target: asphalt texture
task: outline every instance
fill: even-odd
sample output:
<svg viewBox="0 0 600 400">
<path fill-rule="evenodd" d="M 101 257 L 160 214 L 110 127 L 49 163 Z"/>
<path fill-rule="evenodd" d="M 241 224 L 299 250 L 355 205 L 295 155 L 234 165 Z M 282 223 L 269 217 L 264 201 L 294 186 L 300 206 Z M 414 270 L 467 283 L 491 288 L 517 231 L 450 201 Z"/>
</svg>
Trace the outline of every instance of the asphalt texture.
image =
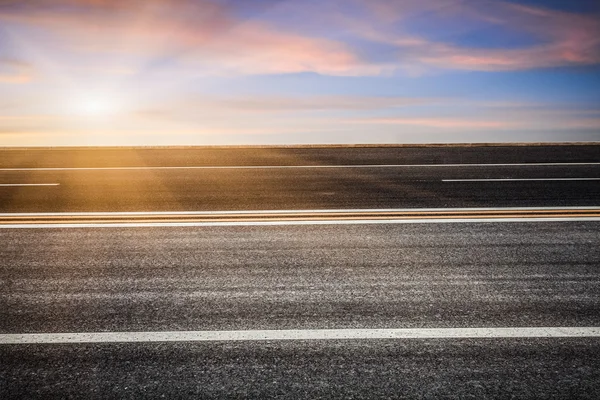
<svg viewBox="0 0 600 400">
<path fill-rule="evenodd" d="M 0 187 L 0 212 L 68 212 L 240 210 L 295 210 L 299 209 L 517 207 L 596 206 L 600 197 L 600 180 L 449 182 L 443 180 L 452 179 L 529 179 L 600 178 L 600 164 L 560 165 L 566 163 L 598 163 L 600 159 L 600 145 L 582 146 L 498 147 L 337 148 L 195 149 L 47 150 L 0 150 L 0 183 L 21 184 L 58 183 L 58 186 Z M 75 169 L 45 170 L 41 168 L 120 168 L 141 167 L 145 169 Z M 492 166 L 488 164 L 524 164 L 552 163 L 556 165 L 522 165 Z M 353 165 L 374 166 L 366 168 L 330 168 Z M 266 166 L 257 170 L 231 167 Z M 212 167 L 208 169 L 191 169 L 185 167 Z M 184 167 L 175 169 L 159 169 L 165 167 Z M 387 168 L 381 165 L 400 165 Z"/>
<path fill-rule="evenodd" d="M 0 229 L 0 334 L 29 333 L 277 329 L 532 327 L 600 327 L 600 221 L 555 222 L 412 224 L 368 225 Z M 600 393 L 600 339 L 584 338 L 444 339 L 219 342 L 0 345 L 0 399 L 96 398 L 450 398 L 454 399 L 521 398 L 597 399 Z M 157 170 L 120 170 L 0 171 L 0 183 L 59 179 L 60 187 L 0 187 L 0 212 L 294 209 L 413 207 L 599 206 L 598 181 L 545 181 L 443 186 L 445 177 L 600 177 L 598 165 L 494 167 L 476 166 L 397 169 Z M 474 163 L 600 163 L 600 146 L 544 146 L 540 147 L 306 149 L 54 150 L 0 150 L 0 168 L 55 168 L 211 165 L 300 165 Z"/>
<path fill-rule="evenodd" d="M 600 222 L 546 223 L 499 223 L 319 226 L 50 229 L 0 230 L 2 247 L 0 333 L 272 329 L 553 326 L 600 326 Z"/>
<path fill-rule="evenodd" d="M 296 399 L 597 399 L 600 388 L 600 372 L 596 363 L 600 347 L 597 341 L 577 339 L 508 340 L 473 340 L 371 341 L 231 343 L 198 344 L 194 343 L 170 344 L 44 345 L 0 348 L 2 375 L 0 387 L 4 399 L 92 399 L 96 398 L 133 399 L 157 398 L 178 399 L 262 399 L 271 398 Z"/>
<path fill-rule="evenodd" d="M 168 228 L 1 230 L 1 255 L 0 329 L 2 333 L 339 328 L 600 326 L 600 222 L 546 223 L 486 223 L 406 225 Z M 584 339 L 389 340 L 314 342 L 139 344 L 84 345 L 10 345 L 0 347 L 0 390 L 5 398 L 132 398 L 148 397 L 185 398 L 404 398 L 594 398 L 600 389 L 600 340 Z"/>
</svg>

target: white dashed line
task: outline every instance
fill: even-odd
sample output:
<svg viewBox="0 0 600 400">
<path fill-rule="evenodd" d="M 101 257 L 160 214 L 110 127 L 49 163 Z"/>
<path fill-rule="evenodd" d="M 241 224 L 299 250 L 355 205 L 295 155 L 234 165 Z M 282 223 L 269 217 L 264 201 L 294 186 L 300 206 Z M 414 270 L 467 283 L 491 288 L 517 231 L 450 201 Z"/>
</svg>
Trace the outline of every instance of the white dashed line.
<svg viewBox="0 0 600 400">
<path fill-rule="evenodd" d="M 489 179 L 443 179 L 442 182 L 510 182 L 533 181 L 599 181 L 600 178 L 491 178 Z"/>
</svg>

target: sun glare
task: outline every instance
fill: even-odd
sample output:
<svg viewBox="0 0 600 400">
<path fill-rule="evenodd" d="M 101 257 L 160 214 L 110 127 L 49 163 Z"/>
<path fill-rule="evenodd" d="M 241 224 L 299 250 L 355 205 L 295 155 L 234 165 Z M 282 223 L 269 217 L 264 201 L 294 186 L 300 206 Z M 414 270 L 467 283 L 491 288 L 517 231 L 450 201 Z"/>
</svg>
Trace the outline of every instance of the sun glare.
<svg viewBox="0 0 600 400">
<path fill-rule="evenodd" d="M 72 107 L 72 111 L 76 114 L 84 117 L 93 118 L 107 118 L 113 116 L 121 111 L 121 106 L 118 99 L 107 96 L 96 95 L 96 96 L 91 95 L 89 96 L 82 97 L 73 102 Z"/>
</svg>

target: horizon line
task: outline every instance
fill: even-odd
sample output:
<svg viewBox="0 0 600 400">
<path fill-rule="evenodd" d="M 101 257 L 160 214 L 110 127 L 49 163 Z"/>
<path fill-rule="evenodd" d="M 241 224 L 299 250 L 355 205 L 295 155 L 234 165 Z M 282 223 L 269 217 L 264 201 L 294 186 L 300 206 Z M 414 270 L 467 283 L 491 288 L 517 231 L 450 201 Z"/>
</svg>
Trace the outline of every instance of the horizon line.
<svg viewBox="0 0 600 400">
<path fill-rule="evenodd" d="M 71 146 L 0 146 L 0 151 L 11 150 L 83 150 L 108 149 L 221 149 L 238 149 L 253 148 L 258 149 L 262 148 L 266 149 L 271 148 L 416 148 L 439 147 L 529 147 L 556 146 L 600 146 L 600 141 L 577 141 L 575 142 L 559 141 L 557 142 L 491 142 L 469 143 L 386 143 L 376 144 L 372 143 L 340 144 L 274 144 L 222 145 L 123 145 Z"/>
</svg>

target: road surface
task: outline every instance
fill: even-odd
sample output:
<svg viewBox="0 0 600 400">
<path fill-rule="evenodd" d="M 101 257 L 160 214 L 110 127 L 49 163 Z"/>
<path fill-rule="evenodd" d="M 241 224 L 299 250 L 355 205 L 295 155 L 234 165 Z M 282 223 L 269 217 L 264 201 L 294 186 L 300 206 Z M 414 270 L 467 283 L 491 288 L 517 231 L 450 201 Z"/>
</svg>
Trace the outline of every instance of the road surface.
<svg viewBox="0 0 600 400">
<path fill-rule="evenodd" d="M 0 212 L 170 211 L 221 210 L 260 210 L 421 208 L 597 206 L 600 195 L 600 146 L 540 146 L 526 147 L 334 148 L 199 149 L 51 150 L 0 150 Z"/>
<path fill-rule="evenodd" d="M 19 398 L 597 398 L 600 388 L 600 194 L 600 146 L 524 147 L 176 150 L 1 151 L 0 214 L 0 398 Z M 256 210 L 299 212 L 305 216 L 261 213 Z M 393 209 L 395 214 L 373 216 L 372 210 Z M 7 186 L 16 185 L 58 184 L 54 186 Z"/>
</svg>

